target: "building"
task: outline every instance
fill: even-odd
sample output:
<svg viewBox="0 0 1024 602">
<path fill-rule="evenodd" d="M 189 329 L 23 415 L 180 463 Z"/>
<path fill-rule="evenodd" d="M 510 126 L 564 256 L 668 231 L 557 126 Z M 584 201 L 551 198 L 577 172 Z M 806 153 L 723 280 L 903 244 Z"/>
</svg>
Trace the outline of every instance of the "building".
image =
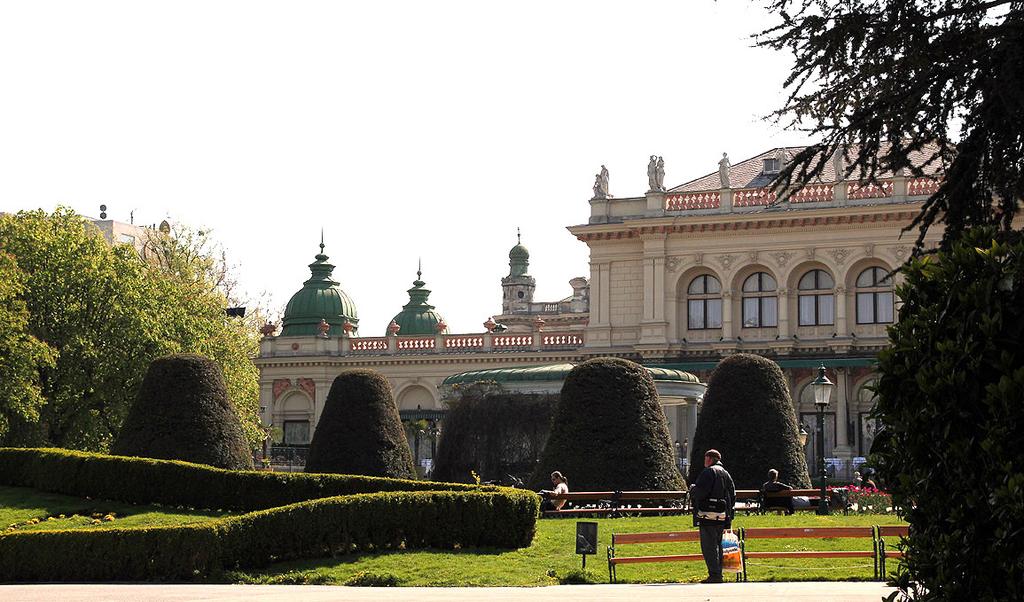
<svg viewBox="0 0 1024 602">
<path fill-rule="evenodd" d="M 767 185 L 801 148 L 779 148 L 733 164 L 724 155 L 717 171 L 670 189 L 663 188 L 657 169 L 649 169 L 651 190 L 642 195 L 613 198 L 604 186 L 595 185 L 588 222 L 568 229 L 590 249 L 590 278 L 572 280 L 573 296 L 551 303 L 533 302 L 534 279 L 528 274 L 529 252 L 518 242 L 510 252 L 510 272 L 502 281 L 502 312 L 479 333 L 453 334 L 439 328 L 444 321 L 426 302 L 428 293 L 418 275 L 407 304 L 384 337 L 356 337 L 354 319 L 326 296 L 303 315 L 309 320 L 321 316 L 325 334 L 288 331 L 289 315 L 280 336 L 266 336 L 256 362 L 261 372 L 261 400 L 265 422 L 284 426 L 286 442 L 302 444 L 315 423 L 335 374 L 349 367 L 371 367 L 389 377 L 404 418 L 440 418 L 445 381 L 463 381 L 467 372 L 510 379 L 507 369 L 573 363 L 604 354 L 625 357 L 655 368 L 695 373 L 703 380 L 721 357 L 738 352 L 758 353 L 774 359 L 785 372 L 800 418 L 811 435 L 807 456 L 814 462 L 813 398 L 808 385 L 822 362 L 837 386 L 826 418 L 825 455 L 847 462 L 868 452 L 875 432 L 867 414 L 872 404 L 873 356 L 887 344 L 886 328 L 897 316 L 891 274 L 910 254 L 913 242 L 901 234 L 937 186 L 938 171 L 931 167 L 924 178 L 884 173 L 874 184 L 846 179 L 842 155 L 831 158 L 818 181 L 778 199 Z M 665 407 L 674 438 L 692 438 L 700 399 L 692 390 Z M 928 237 L 934 243 L 942 234 L 936 228 Z"/>
</svg>

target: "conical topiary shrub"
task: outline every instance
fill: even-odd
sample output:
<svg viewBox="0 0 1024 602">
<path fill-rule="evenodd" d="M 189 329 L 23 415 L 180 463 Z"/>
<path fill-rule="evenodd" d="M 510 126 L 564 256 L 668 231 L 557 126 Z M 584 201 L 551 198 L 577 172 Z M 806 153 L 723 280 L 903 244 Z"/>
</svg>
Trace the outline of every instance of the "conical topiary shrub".
<svg viewBox="0 0 1024 602">
<path fill-rule="evenodd" d="M 158 358 L 151 363 L 142 383 L 137 397 L 111 449 L 112 454 L 120 455 L 181 460 L 236 470 L 253 468 L 252 455 L 235 408 L 228 398 L 222 371 L 214 361 L 198 355 L 180 354 Z"/>
<path fill-rule="evenodd" d="M 567 376 L 554 415 L 549 438 L 536 471 L 531 479 L 531 487 L 551 489 L 549 474 L 557 469 L 565 476 L 572 490 L 679 490 L 685 485 L 674 461 L 674 453 L 665 416 L 652 378 L 645 368 L 635 363 L 617 358 L 595 358 L 577 365 Z"/>
<path fill-rule="evenodd" d="M 415 474 L 411 452 L 406 439 L 388 380 L 373 370 L 350 370 L 342 373 L 334 380 L 312 439 L 305 468 L 306 472 L 353 474 L 397 478 L 414 478 Z"/>
<path fill-rule="evenodd" d="M 691 449 L 690 477 L 691 483 L 703 468 L 704 453 L 709 449 L 717 449 L 723 455 L 723 464 L 731 474 L 737 489 L 758 489 L 767 479 L 767 471 L 773 468 L 779 470 L 779 480 L 798 488 L 811 487 L 805 457 L 799 439 L 799 432 L 795 411 L 783 373 L 776 363 L 761 356 L 749 354 L 736 354 L 723 359 L 711 374 Z"/>
</svg>

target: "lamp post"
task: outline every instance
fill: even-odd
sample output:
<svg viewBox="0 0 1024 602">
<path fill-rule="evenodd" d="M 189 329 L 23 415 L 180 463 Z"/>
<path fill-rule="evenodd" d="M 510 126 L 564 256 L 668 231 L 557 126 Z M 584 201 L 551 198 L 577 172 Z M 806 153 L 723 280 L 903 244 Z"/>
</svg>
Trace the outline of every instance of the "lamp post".
<svg viewBox="0 0 1024 602">
<path fill-rule="evenodd" d="M 805 428 L 805 426 L 802 422 L 800 426 L 799 437 L 801 448 L 807 447 L 806 446 L 809 434 Z"/>
<path fill-rule="evenodd" d="M 817 409 L 818 421 L 818 446 L 821 486 L 819 506 L 816 514 L 825 515 L 829 514 L 826 483 L 827 478 L 825 458 L 824 433 L 824 410 L 828 406 L 833 384 L 825 375 L 826 368 L 823 364 L 819 367 L 817 378 L 810 383 L 814 394 L 814 402 Z"/>
<path fill-rule="evenodd" d="M 681 471 L 682 465 L 683 458 L 681 449 L 681 445 L 678 439 L 674 443 L 675 452 L 677 460 L 677 466 Z"/>
</svg>

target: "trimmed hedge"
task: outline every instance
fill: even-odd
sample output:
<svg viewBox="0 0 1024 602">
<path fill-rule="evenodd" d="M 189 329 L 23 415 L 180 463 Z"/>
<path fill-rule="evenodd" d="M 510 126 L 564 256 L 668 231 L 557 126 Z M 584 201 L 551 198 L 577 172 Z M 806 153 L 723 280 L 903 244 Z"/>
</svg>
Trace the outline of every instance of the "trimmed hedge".
<svg viewBox="0 0 1024 602">
<path fill-rule="evenodd" d="M 0 484 L 27 487 L 39 490 L 82 497 L 92 497 L 140 504 L 157 503 L 201 508 L 249 511 L 331 496 L 392 491 L 496 491 L 496 489 L 459 484 L 346 475 L 230 471 L 187 462 L 106 455 L 59 449 L 19 448 L 0 448 Z"/>
<path fill-rule="evenodd" d="M 625 490 L 680 490 L 686 485 L 676 466 L 666 418 L 650 373 L 640 365 L 624 359 L 605 357 L 588 360 L 574 367 L 566 378 L 554 414 L 549 438 L 530 483 L 533 488 L 551 488 L 550 474 L 557 469 L 568 479 L 570 488 L 580 491 Z"/>
<path fill-rule="evenodd" d="M 505 489 L 497 491 L 426 492 L 393 492 L 345 496 L 314 500 L 193 525 L 131 529 L 99 529 L 26 532 L 0 535 L 0 581 L 188 580 L 216 575 L 226 569 L 260 567 L 278 561 L 353 552 L 422 548 L 527 547 L 533 539 L 539 502 L 533 492 Z"/>
<path fill-rule="evenodd" d="M 305 469 L 306 473 L 335 473 L 409 479 L 416 475 L 410 448 L 405 436 L 390 384 L 382 374 L 368 369 L 345 370 L 334 379 L 309 448 Z"/>
<path fill-rule="evenodd" d="M 774 361 L 757 355 L 738 353 L 722 359 L 711 374 L 691 449 L 689 481 L 693 483 L 704 468 L 704 454 L 709 449 L 717 449 L 722 455 L 722 462 L 734 480 L 737 489 L 759 489 L 768 478 L 768 469 L 778 469 L 780 481 L 798 488 L 808 488 L 811 484 L 803 448 L 800 443 L 796 414 L 783 373 Z"/>
</svg>

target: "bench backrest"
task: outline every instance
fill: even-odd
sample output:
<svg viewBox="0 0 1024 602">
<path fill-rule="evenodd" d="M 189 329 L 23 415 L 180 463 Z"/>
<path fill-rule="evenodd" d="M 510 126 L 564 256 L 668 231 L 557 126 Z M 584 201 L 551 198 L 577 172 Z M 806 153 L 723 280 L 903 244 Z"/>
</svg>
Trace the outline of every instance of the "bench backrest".
<svg viewBox="0 0 1024 602">
<path fill-rule="evenodd" d="M 900 526 L 878 526 L 878 533 L 880 537 L 905 537 L 909 536 L 909 525 L 904 525 Z"/>
<path fill-rule="evenodd" d="M 682 542 L 699 541 L 700 537 L 699 531 L 669 532 L 632 533 L 620 534 L 612 533 L 612 546 L 627 544 L 654 543 L 665 542 Z"/>
<path fill-rule="evenodd" d="M 744 540 L 755 539 L 782 538 L 874 538 L 874 527 L 797 527 L 795 528 L 744 528 L 743 533 Z"/>
<path fill-rule="evenodd" d="M 609 491 L 587 492 L 572 492 L 561 494 L 552 493 L 547 496 L 550 499 L 562 499 L 578 501 L 619 500 L 644 500 L 667 499 L 684 499 L 688 496 L 688 491 L 667 490 L 669 491 L 623 491 L 619 492 Z"/>
</svg>

